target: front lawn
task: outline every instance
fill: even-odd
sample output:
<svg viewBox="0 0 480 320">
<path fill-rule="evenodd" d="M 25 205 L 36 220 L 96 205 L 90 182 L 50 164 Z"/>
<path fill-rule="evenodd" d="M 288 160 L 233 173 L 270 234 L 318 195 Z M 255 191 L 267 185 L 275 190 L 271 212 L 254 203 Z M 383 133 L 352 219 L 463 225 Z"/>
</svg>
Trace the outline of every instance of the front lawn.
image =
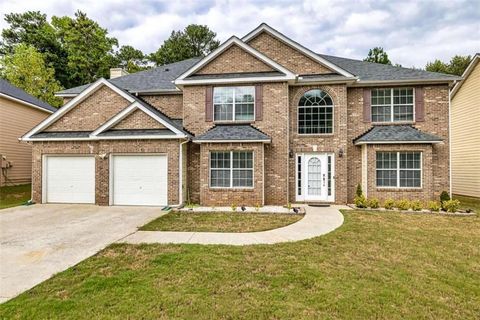
<svg viewBox="0 0 480 320">
<path fill-rule="evenodd" d="M 303 218 L 303 215 L 295 214 L 277 214 L 228 212 L 201 212 L 203 213 L 173 211 L 156 219 L 140 228 L 140 230 L 147 231 L 170 231 L 215 232 L 249 232 L 269 230 L 285 226 L 293 223 Z"/>
<path fill-rule="evenodd" d="M 17 206 L 21 205 L 27 201 L 31 198 L 31 184 L 26 184 L 22 185 L 10 186 L 5 186 L 0 188 L 0 209 Z"/>
<path fill-rule="evenodd" d="M 335 231 L 324 236 L 301 242 L 240 247 L 213 245 L 113 245 L 76 266 L 55 276 L 31 290 L 0 306 L 0 318 L 14 318 L 33 319 L 59 318 L 102 319 L 108 318 L 157 319 L 293 319 L 477 319 L 480 312 L 480 218 L 476 216 L 465 217 L 422 214 L 414 215 L 397 213 L 345 211 L 345 224 Z"/>
</svg>

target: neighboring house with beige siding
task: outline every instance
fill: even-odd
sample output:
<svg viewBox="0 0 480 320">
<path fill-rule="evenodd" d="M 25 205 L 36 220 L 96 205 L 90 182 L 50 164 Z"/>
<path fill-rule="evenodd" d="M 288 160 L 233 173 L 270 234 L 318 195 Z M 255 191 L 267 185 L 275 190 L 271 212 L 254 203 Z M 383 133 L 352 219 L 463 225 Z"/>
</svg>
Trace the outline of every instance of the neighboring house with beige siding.
<svg viewBox="0 0 480 320">
<path fill-rule="evenodd" d="M 456 194 L 469 196 L 480 197 L 480 53 L 477 53 L 474 57 L 462 76 L 463 80 L 454 87 L 451 93 L 451 138 L 452 142 L 451 147 L 452 175 L 452 192 Z"/>
<path fill-rule="evenodd" d="M 0 161 L 1 167 L 0 182 L 0 186 L 28 183 L 31 181 L 32 155 L 32 148 L 30 144 L 20 143 L 19 138 L 34 126 L 39 123 L 53 113 L 56 109 L 48 104 L 35 98 L 24 91 L 12 85 L 4 79 L 0 79 Z"/>
</svg>

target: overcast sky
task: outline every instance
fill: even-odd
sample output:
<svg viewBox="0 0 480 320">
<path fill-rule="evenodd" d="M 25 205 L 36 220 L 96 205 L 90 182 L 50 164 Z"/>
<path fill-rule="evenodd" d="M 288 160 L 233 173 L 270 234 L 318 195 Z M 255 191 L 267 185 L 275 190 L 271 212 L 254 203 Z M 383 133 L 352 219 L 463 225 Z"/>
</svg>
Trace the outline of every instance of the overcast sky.
<svg viewBox="0 0 480 320">
<path fill-rule="evenodd" d="M 448 61 L 455 54 L 466 55 L 480 52 L 480 0 L 409 0 L 405 1 L 357 0 L 313 0 L 293 1 L 255 0 L 236 1 L 128 0 L 12 0 L 0 0 L 1 16 L 0 29 L 7 27 L 2 15 L 11 12 L 22 12 L 28 10 L 38 10 L 47 14 L 49 18 L 53 15 L 73 15 L 76 10 L 82 10 L 119 40 L 121 45 L 129 44 L 147 53 L 155 51 L 170 34 L 172 30 L 179 30 L 192 23 L 207 25 L 217 33 L 219 39 L 223 41 L 234 35 L 241 37 L 260 24 L 264 22 L 300 43 L 316 52 L 346 57 L 364 59 L 370 47 L 381 46 L 387 51 L 391 60 L 404 66 L 424 67 L 426 62 L 437 58 Z"/>
</svg>

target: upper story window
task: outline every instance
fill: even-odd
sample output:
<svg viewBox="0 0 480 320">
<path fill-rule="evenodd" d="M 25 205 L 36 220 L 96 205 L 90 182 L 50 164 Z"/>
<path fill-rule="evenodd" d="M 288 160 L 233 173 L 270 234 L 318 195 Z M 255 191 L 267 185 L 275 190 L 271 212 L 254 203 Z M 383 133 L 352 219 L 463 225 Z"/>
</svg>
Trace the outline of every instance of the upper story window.
<svg viewBox="0 0 480 320">
<path fill-rule="evenodd" d="M 253 121 L 255 117 L 255 87 L 251 86 L 243 86 L 241 87 L 215 87 L 213 91 L 213 97 L 214 121 Z"/>
<path fill-rule="evenodd" d="M 372 122 L 392 122 L 413 121 L 414 117 L 414 99 L 413 88 L 389 88 L 385 89 L 372 89 L 371 94 L 371 103 L 372 113 L 371 111 Z"/>
<path fill-rule="evenodd" d="M 300 99 L 298 107 L 298 134 L 328 134 L 333 132 L 333 102 L 330 96 L 325 92 L 318 89 L 307 91 Z"/>
</svg>

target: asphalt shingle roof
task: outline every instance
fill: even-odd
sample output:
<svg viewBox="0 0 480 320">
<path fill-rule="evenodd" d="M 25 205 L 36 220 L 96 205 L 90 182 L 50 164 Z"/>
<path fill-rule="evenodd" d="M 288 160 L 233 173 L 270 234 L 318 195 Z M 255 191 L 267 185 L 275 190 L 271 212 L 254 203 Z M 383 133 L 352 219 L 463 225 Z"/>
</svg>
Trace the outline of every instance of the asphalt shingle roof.
<svg viewBox="0 0 480 320">
<path fill-rule="evenodd" d="M 49 104 L 34 97 L 23 90 L 9 83 L 7 80 L 0 78 L 0 93 L 7 95 L 12 97 L 26 102 L 37 106 L 48 111 L 54 112 L 58 109 Z"/>
<path fill-rule="evenodd" d="M 30 138 L 36 139 L 51 138 L 88 138 L 91 132 L 92 131 L 72 131 L 54 132 L 50 132 L 46 131 L 48 132 L 41 132 L 34 135 Z"/>
<path fill-rule="evenodd" d="M 270 137 L 264 133 L 248 124 L 242 125 L 217 125 L 212 128 L 203 134 L 193 139 L 194 142 L 222 141 L 249 141 L 247 140 L 256 141 L 260 140 L 265 141 L 271 141 Z"/>
<path fill-rule="evenodd" d="M 446 79 L 453 80 L 457 80 L 461 78 L 457 76 L 415 69 L 406 68 L 358 60 L 327 55 L 319 54 L 320 56 L 341 68 L 358 77 L 362 81 L 410 80 L 442 80 Z"/>
<path fill-rule="evenodd" d="M 406 142 L 404 141 L 411 142 L 426 143 L 439 142 L 443 141 L 443 139 L 435 135 L 423 132 L 409 125 L 381 125 L 373 127 L 368 131 L 354 140 L 354 144 L 369 144 L 389 142 Z"/>
<path fill-rule="evenodd" d="M 108 80 L 119 87 L 133 93 L 145 91 L 144 92 L 162 90 L 176 90 L 176 88 L 172 81 L 173 81 L 200 60 L 200 58 L 193 58 L 157 67 L 152 69 L 139 72 Z M 77 94 L 87 88 L 90 84 L 80 86 L 58 92 L 60 94 Z"/>
<path fill-rule="evenodd" d="M 116 136 L 138 136 L 159 135 L 170 135 L 174 134 L 171 130 L 167 129 L 123 129 L 119 130 L 108 130 L 99 134 L 99 136 L 115 137 Z"/>
</svg>

